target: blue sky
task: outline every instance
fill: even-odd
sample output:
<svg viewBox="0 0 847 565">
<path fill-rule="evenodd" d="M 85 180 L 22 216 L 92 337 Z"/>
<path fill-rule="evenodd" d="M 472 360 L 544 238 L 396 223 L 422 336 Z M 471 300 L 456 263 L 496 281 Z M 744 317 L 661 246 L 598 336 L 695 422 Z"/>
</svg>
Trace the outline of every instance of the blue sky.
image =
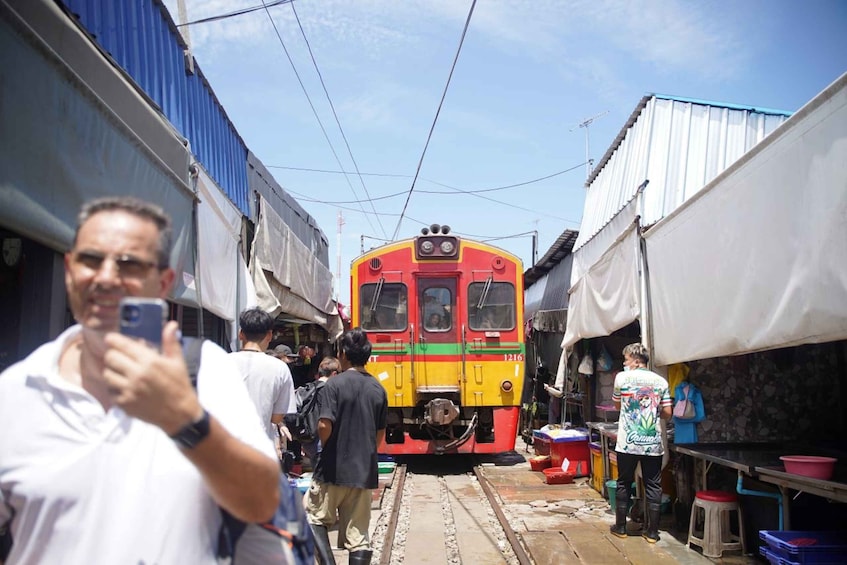
<svg viewBox="0 0 847 565">
<path fill-rule="evenodd" d="M 586 128 L 577 127 L 584 119 L 603 114 L 588 126 L 590 157 L 599 161 L 642 96 L 653 93 L 795 111 L 847 70 L 847 0 L 786 1 L 782 0 L 692 1 L 662 0 L 478 0 L 425 156 L 424 151 L 473 0 L 299 0 L 228 19 L 189 27 L 195 57 L 247 146 L 267 165 L 279 183 L 317 219 L 330 243 L 330 270 L 336 275 L 341 260 L 340 301 L 349 303 L 349 264 L 360 253 L 362 237 L 367 250 L 386 239 L 411 237 L 431 223 L 447 224 L 458 234 L 489 240 L 520 257 L 528 269 L 532 260 L 532 237 L 526 232 L 537 232 L 539 258 L 565 229 L 578 229 L 584 202 Z M 262 0 L 186 0 L 188 22 L 262 4 Z M 399 218 L 423 154 L 423 162 L 402 222 Z M 313 56 L 341 126 L 337 123 L 311 56 Z M 345 221 L 338 246 L 337 219 L 340 210 Z M 164 0 L 177 22 L 177 0 Z"/>
</svg>

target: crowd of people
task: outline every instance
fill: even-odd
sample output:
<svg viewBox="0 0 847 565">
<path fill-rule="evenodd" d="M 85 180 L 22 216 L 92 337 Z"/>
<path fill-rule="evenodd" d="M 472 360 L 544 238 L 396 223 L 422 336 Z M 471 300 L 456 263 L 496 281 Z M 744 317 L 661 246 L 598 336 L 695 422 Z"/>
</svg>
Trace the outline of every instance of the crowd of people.
<svg viewBox="0 0 847 565">
<path fill-rule="evenodd" d="M 120 333 L 124 298 L 167 299 L 176 276 L 169 264 L 172 235 L 170 219 L 159 207 L 138 199 L 105 197 L 88 203 L 81 209 L 72 246 L 64 258 L 66 291 L 76 324 L 0 374 L 0 511 L 0 563 L 215 563 L 222 509 L 241 521 L 260 523 L 272 517 L 280 501 L 280 460 L 287 451 L 312 463 L 313 479 L 304 500 L 320 563 L 334 563 L 327 530 L 336 525 L 351 564 L 369 564 L 372 556 L 368 532 L 372 490 L 378 487 L 378 446 L 384 439 L 388 407 L 385 389 L 365 368 L 372 350 L 366 332 L 356 327 L 340 336 L 337 358 L 326 356 L 316 365 L 314 348 L 301 344 L 296 353 L 285 343 L 271 347 L 275 320 L 260 308 L 248 309 L 239 315 L 239 351 L 228 354 L 209 340 L 201 344 L 198 367 L 189 366 L 177 322 L 169 321 L 147 342 Z M 662 443 L 645 425 L 672 417 L 667 381 L 647 369 L 647 350 L 637 342 L 624 349 L 624 370 L 615 379 L 613 400 L 621 412 L 618 450 L 617 517 L 610 533 L 625 538 L 627 503 L 636 466 L 641 465 L 648 505 L 643 535 L 651 544 L 658 540 Z M 317 439 L 301 445 L 293 441 L 282 417 L 296 411 L 295 390 L 319 378 L 323 383 L 317 395 Z M 447 312 L 429 312 L 443 319 Z"/>
<path fill-rule="evenodd" d="M 350 563 L 367 564 L 372 557 L 368 535 L 371 491 L 379 485 L 377 448 L 384 435 L 387 407 L 386 391 L 364 368 L 372 349 L 365 332 L 356 328 L 342 335 L 337 359 L 328 357 L 313 367 L 314 349 L 302 345 L 295 354 L 287 344 L 270 347 L 275 320 L 259 308 L 240 313 L 239 351 L 228 354 L 209 340 L 199 346 L 199 366 L 188 361 L 188 348 L 175 321 L 165 322 L 159 334 L 146 341 L 121 334 L 122 299 L 168 299 L 176 274 L 169 264 L 173 235 L 169 216 L 158 206 L 132 197 L 105 197 L 86 203 L 79 214 L 71 249 L 64 256 L 66 290 L 75 325 L 0 374 L 0 501 L 0 563 L 216 563 L 223 511 L 243 522 L 266 523 L 280 504 L 280 455 L 289 450 L 305 451 L 314 468 L 313 480 L 304 502 L 322 563 L 334 563 L 327 529 L 338 524 L 340 543 L 348 550 Z M 318 441 L 307 446 L 293 445 L 282 416 L 295 410 L 295 388 L 317 378 L 326 380 L 318 396 Z"/>
</svg>

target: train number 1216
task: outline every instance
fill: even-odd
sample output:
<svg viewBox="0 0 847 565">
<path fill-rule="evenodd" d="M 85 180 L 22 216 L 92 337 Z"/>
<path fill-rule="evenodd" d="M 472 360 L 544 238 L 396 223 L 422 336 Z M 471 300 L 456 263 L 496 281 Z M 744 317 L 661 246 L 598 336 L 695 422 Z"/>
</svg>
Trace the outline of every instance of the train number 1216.
<svg viewBox="0 0 847 565">
<path fill-rule="evenodd" d="M 509 354 L 504 354 L 504 361 L 516 361 L 523 362 L 524 360 L 524 355 L 522 354 L 515 354 L 511 353 Z"/>
</svg>

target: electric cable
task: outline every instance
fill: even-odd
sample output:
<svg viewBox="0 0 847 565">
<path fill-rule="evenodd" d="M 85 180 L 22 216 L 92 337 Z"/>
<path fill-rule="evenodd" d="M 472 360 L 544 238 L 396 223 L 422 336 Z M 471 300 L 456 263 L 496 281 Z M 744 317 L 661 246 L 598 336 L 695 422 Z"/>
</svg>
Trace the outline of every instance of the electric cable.
<svg viewBox="0 0 847 565">
<path fill-rule="evenodd" d="M 294 2 L 291 2 L 290 5 L 305 43 L 315 70 L 317 74 L 326 98 L 347 150 L 349 156 L 353 164 L 363 189 L 367 197 L 383 235 L 387 237 L 387 233 L 373 204 L 373 201 L 365 184 L 356 160 L 353 155 L 350 145 L 341 124 L 335 108 L 316 60 L 309 41 L 306 35 L 296 10 Z"/>
<path fill-rule="evenodd" d="M 263 9 L 273 7 L 287 3 L 293 3 L 293 0 L 275 0 L 275 1 L 262 5 L 238 10 L 217 16 L 213 16 L 175 25 L 178 28 L 204 23 L 208 23 L 242 15 Z"/>
<path fill-rule="evenodd" d="M 429 144 L 449 87 L 467 32 L 475 6 L 477 0 L 473 0 L 465 24 L 453 63 L 446 83 L 434 118 L 421 156 L 410 188 L 399 219 L 393 235 L 392 239 L 396 239 L 416 183 Z"/>
<path fill-rule="evenodd" d="M 340 169 L 344 168 L 323 124 L 299 74 L 289 52 L 273 19 L 264 1 L 262 0 L 263 5 L 280 44 L 286 56 L 314 115 L 335 159 L 338 164 Z M 345 180 L 356 198 L 358 199 L 358 195 L 355 190 L 347 175 L 345 175 Z M 360 205 L 361 211 L 366 214 L 366 220 L 373 230 L 374 228 L 372 222 L 362 206 Z"/>
<path fill-rule="evenodd" d="M 498 187 L 482 189 L 468 190 L 458 188 L 439 182 L 420 177 L 420 180 L 443 186 L 452 189 L 449 191 L 418 190 L 419 193 L 432 194 L 452 194 L 459 193 L 472 194 L 497 191 L 524 186 L 553 178 L 572 171 L 581 167 L 587 163 L 583 162 L 565 170 L 527 181 Z M 342 171 L 337 171 L 314 169 L 278 166 L 271 165 L 266 167 L 313 172 L 342 174 Z M 359 173 L 363 175 L 411 178 L 410 175 L 391 174 L 381 173 Z M 372 198 L 371 200 L 381 200 L 406 194 L 405 189 L 404 191 Z M 360 202 L 358 201 L 323 201 L 323 203 L 329 204 L 333 203 L 344 204 L 350 204 Z"/>
</svg>

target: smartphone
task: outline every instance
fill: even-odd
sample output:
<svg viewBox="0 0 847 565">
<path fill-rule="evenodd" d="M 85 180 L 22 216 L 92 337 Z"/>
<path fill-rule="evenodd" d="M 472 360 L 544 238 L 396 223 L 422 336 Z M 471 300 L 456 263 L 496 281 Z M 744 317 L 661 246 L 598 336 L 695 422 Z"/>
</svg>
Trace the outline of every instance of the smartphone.
<svg viewBox="0 0 847 565">
<path fill-rule="evenodd" d="M 125 335 L 143 340 L 153 347 L 161 350 L 161 338 L 163 327 L 167 319 L 167 303 L 161 299 L 126 297 L 120 300 L 120 332 Z"/>
</svg>

